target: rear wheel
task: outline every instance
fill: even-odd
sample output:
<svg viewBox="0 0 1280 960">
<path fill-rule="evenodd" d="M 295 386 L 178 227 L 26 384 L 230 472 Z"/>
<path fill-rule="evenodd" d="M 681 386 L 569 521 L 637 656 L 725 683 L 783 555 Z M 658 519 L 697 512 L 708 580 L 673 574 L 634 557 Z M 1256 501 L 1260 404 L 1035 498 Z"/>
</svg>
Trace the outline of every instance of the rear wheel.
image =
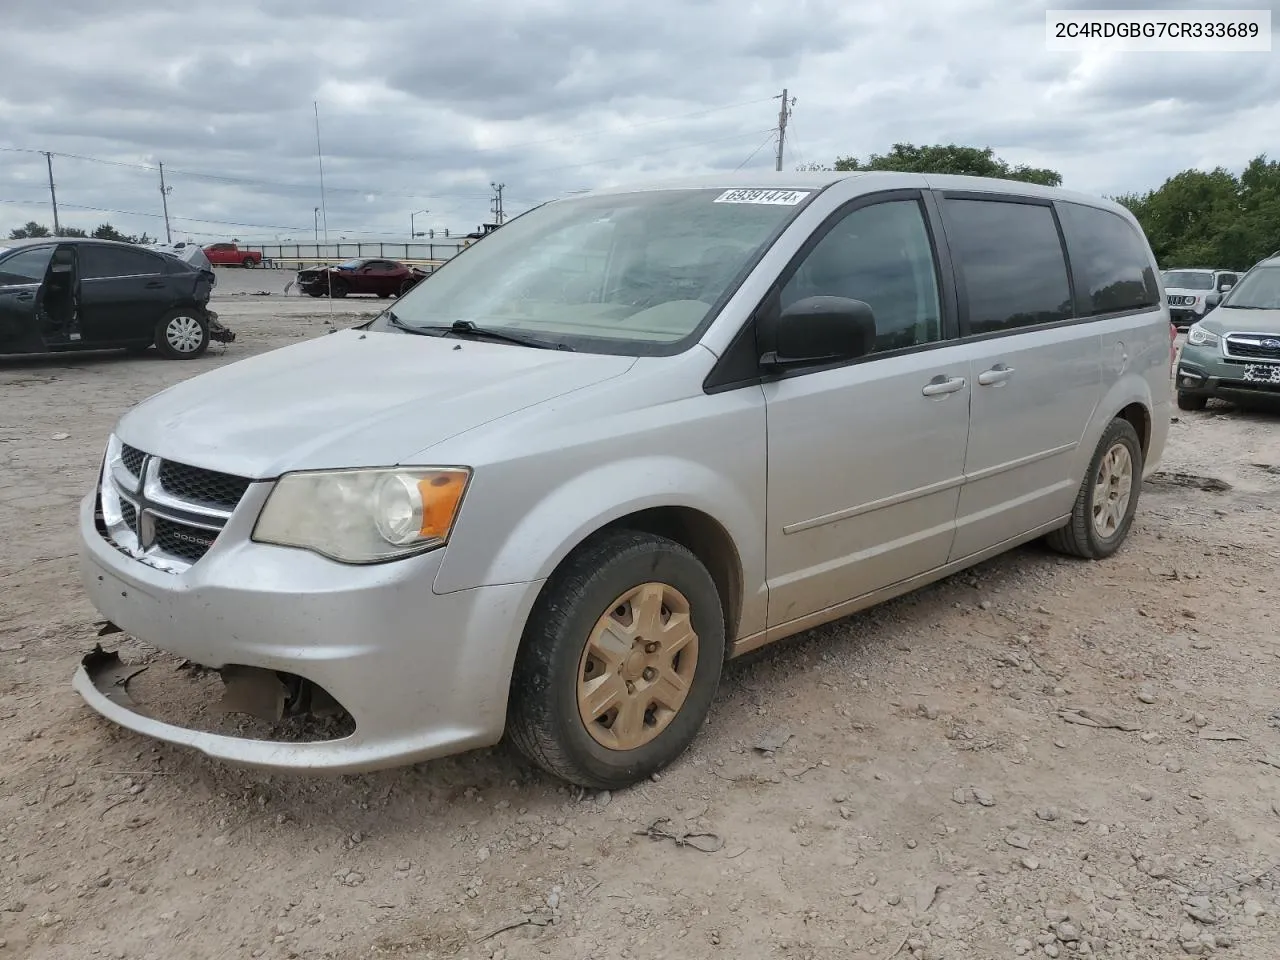
<svg viewBox="0 0 1280 960">
<path fill-rule="evenodd" d="M 254 258 L 250 257 L 245 257 L 242 262 L 242 266 L 245 268 L 251 268 L 255 266 L 255 262 Z"/>
<path fill-rule="evenodd" d="M 1208 400 L 1207 396 L 1179 390 L 1176 398 L 1178 408 L 1184 411 L 1201 411 L 1206 408 Z"/>
<path fill-rule="evenodd" d="M 1060 552 L 1088 559 L 1102 559 L 1116 552 L 1127 537 L 1137 507 L 1143 471 L 1143 454 L 1137 432 L 1128 421 L 1117 418 L 1109 424 L 1098 445 L 1088 471 L 1081 483 L 1069 523 L 1046 537 L 1047 545 Z"/>
<path fill-rule="evenodd" d="M 527 624 L 512 681 L 507 723 L 510 740 L 529 759 L 552 774 L 585 787 L 613 790 L 644 780 L 673 761 L 690 745 L 706 718 L 719 681 L 725 648 L 724 618 L 716 586 L 706 569 L 687 548 L 664 538 L 627 530 L 599 535 L 574 552 L 548 582 Z"/>
<path fill-rule="evenodd" d="M 161 319 L 156 327 L 155 344 L 160 353 L 167 359 L 189 359 L 197 357 L 204 353 L 210 340 L 208 323 L 194 311 L 180 309 L 171 312 Z"/>
</svg>

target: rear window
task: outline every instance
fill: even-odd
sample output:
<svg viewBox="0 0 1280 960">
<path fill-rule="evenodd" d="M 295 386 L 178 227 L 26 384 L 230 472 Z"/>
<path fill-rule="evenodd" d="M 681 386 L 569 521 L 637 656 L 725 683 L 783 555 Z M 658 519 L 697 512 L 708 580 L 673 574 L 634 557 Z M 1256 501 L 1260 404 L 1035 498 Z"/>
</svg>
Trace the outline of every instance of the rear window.
<svg viewBox="0 0 1280 960">
<path fill-rule="evenodd" d="M 1073 310 L 1065 260 L 1052 208 L 1045 205 L 998 200 L 949 198 L 945 202 L 948 241 L 961 276 L 968 305 L 968 335 L 993 333 L 1070 319 Z"/>
<path fill-rule="evenodd" d="M 1084 315 L 1091 316 L 1159 306 L 1159 289 L 1145 243 L 1130 223 L 1115 213 L 1086 205 L 1064 202 L 1058 208 L 1071 256 L 1072 265 L 1083 287 Z"/>
</svg>

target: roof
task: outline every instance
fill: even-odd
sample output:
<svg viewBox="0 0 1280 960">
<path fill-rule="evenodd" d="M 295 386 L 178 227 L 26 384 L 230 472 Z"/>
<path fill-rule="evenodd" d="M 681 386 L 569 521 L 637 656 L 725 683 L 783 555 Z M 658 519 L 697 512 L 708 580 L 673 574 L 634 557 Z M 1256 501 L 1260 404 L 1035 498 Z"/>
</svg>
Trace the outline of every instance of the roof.
<svg viewBox="0 0 1280 960">
<path fill-rule="evenodd" d="M 578 192 L 572 196 L 594 196 L 656 190 L 753 188 L 766 189 L 821 190 L 839 182 L 856 179 L 863 181 L 866 192 L 894 189 L 934 189 L 1006 194 L 1076 202 L 1115 211 L 1131 221 L 1133 214 L 1120 204 L 1099 196 L 1019 181 L 995 178 L 941 174 L 925 174 L 891 171 L 830 171 L 760 172 L 740 171 L 674 179 L 643 181 Z"/>
<path fill-rule="evenodd" d="M 87 244 L 106 245 L 122 247 L 136 247 L 138 244 L 87 237 L 51 237 L 15 239 L 0 239 L 0 247 L 7 249 L 44 244 L 53 242 L 77 245 Z"/>
</svg>

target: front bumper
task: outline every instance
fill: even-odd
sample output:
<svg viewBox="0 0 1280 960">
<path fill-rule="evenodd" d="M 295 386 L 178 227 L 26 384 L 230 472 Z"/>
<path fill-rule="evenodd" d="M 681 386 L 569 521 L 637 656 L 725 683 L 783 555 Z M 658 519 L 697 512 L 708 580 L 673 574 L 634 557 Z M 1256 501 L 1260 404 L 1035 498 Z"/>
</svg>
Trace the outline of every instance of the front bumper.
<svg viewBox="0 0 1280 960">
<path fill-rule="evenodd" d="M 1181 306 L 1177 307 L 1170 306 L 1169 309 L 1170 318 L 1176 327 L 1183 329 L 1199 321 L 1204 316 L 1203 312 L 1197 312 L 1194 308 Z"/>
<path fill-rule="evenodd" d="M 1243 379 L 1247 362 L 1225 358 L 1219 346 L 1198 346 L 1187 342 L 1182 345 L 1176 368 L 1175 385 L 1179 393 L 1210 397 L 1250 399 L 1270 397 L 1280 400 L 1280 382 L 1254 382 Z"/>
<path fill-rule="evenodd" d="M 442 551 L 373 566 L 344 566 L 304 551 L 252 543 L 249 538 L 257 510 L 238 509 L 207 555 L 177 575 L 140 563 L 108 542 L 95 528 L 95 494 L 80 505 L 81 573 L 86 590 L 98 611 L 128 634 L 165 651 L 211 668 L 240 665 L 290 673 L 316 683 L 339 701 L 355 720 L 355 732 L 345 738 L 318 742 L 265 741 L 211 733 L 163 722 L 132 709 L 96 685 L 83 665 L 75 674 L 74 687 L 94 710 L 126 728 L 236 764 L 273 769 L 342 773 L 406 764 L 496 743 L 502 737 L 511 670 L 522 629 L 542 582 L 505 584 L 436 595 L 432 589 Z"/>
</svg>

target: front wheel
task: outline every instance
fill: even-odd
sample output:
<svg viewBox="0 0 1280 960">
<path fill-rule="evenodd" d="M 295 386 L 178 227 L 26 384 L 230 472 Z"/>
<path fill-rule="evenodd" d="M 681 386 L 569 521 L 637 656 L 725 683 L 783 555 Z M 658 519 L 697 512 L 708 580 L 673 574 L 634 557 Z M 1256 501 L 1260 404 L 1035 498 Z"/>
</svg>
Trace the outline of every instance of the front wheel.
<svg viewBox="0 0 1280 960">
<path fill-rule="evenodd" d="M 209 324 L 193 311 L 183 310 L 175 310 L 163 317 L 157 325 L 154 340 L 158 350 L 166 359 L 190 359 L 201 356 L 206 350 L 210 341 Z"/>
<path fill-rule="evenodd" d="M 346 282 L 342 280 L 331 280 L 329 286 L 329 293 L 331 298 L 345 298 L 349 292 L 349 288 Z"/>
<path fill-rule="evenodd" d="M 1202 394 L 1197 394 L 1186 391 L 1178 390 L 1176 397 L 1177 406 L 1180 410 L 1187 411 L 1202 411 L 1207 407 L 1208 397 Z"/>
<path fill-rule="evenodd" d="M 617 789 L 644 780 L 682 755 L 704 723 L 719 682 L 725 651 L 725 624 L 718 591 L 708 571 L 688 549 L 666 538 L 630 531 L 616 531 L 597 536 L 575 551 L 548 581 L 527 623 L 512 681 L 507 726 L 510 739 L 527 758 L 550 773 L 586 788 Z"/>
<path fill-rule="evenodd" d="M 1143 472 L 1143 453 L 1137 432 L 1128 421 L 1117 418 L 1109 424 L 1100 441 L 1078 492 L 1069 523 L 1046 537 L 1048 545 L 1059 552 L 1088 559 L 1102 559 L 1115 553 L 1126 539 L 1136 512 Z"/>
</svg>

